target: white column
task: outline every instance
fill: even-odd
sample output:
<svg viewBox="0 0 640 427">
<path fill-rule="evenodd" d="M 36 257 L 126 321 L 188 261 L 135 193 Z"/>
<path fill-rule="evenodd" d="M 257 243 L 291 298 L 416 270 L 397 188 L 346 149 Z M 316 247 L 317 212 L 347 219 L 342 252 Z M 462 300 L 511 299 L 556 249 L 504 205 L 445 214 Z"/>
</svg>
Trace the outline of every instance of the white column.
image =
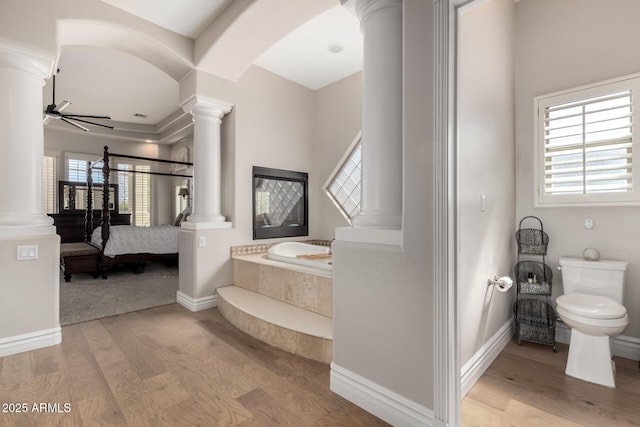
<svg viewBox="0 0 640 427">
<path fill-rule="evenodd" d="M 388 229 L 400 229 L 402 210 L 402 0 L 357 0 L 356 11 L 361 23 L 364 40 L 363 65 L 362 149 L 362 193 L 360 214 L 353 218 L 352 223 L 355 228 Z"/>
<path fill-rule="evenodd" d="M 52 218 L 44 213 L 42 200 L 44 143 L 43 120 L 43 91 L 44 79 L 50 75 L 55 59 L 42 57 L 21 49 L 0 44 L 0 103 L 0 183 L 0 236 L 9 235 L 30 235 L 55 234 Z"/>
<path fill-rule="evenodd" d="M 221 125 L 223 116 L 232 110 L 232 104 L 222 101 L 195 95 L 182 104 L 182 108 L 193 116 L 194 126 L 193 160 L 194 166 L 193 191 L 193 213 L 184 224 L 185 228 L 224 228 L 229 226 L 221 212 Z"/>
</svg>

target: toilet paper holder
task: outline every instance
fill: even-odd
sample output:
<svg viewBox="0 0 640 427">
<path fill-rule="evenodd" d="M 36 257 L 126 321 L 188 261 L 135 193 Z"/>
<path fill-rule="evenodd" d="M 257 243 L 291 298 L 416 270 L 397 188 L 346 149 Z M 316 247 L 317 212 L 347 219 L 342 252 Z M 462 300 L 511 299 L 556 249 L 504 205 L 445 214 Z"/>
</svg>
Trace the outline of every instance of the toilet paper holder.
<svg viewBox="0 0 640 427">
<path fill-rule="evenodd" d="M 487 281 L 487 285 L 489 286 L 494 285 L 498 286 L 501 289 L 508 289 L 512 286 L 513 282 L 511 278 L 509 277 L 502 277 L 494 276 L 493 278 L 489 278 Z"/>
</svg>

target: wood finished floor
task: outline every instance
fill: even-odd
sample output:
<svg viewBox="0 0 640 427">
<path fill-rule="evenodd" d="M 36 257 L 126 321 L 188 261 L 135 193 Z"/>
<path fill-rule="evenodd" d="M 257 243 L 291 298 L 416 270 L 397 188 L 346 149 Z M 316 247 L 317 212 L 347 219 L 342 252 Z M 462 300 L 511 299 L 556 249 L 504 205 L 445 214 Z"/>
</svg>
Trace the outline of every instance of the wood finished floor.
<svg viewBox="0 0 640 427">
<path fill-rule="evenodd" d="M 640 426 L 640 372 L 637 361 L 615 357 L 616 367 L 616 388 L 612 389 L 578 380 L 564 374 L 568 351 L 568 345 L 558 344 L 558 354 L 553 353 L 550 347 L 525 342 L 519 347 L 513 339 L 462 401 L 462 423 L 464 427 L 479 426 L 595 426 L 599 427 Z"/>
<path fill-rule="evenodd" d="M 226 321 L 215 308 L 193 314 L 176 304 L 63 327 L 63 341 L 60 345 L 0 358 L 0 403 L 28 403 L 29 413 L 0 413 L 0 426 L 218 426 L 379 426 L 387 424 L 330 391 L 328 366 L 281 351 L 245 335 Z M 59 403 L 62 411 L 67 402 L 71 410 L 67 413 L 45 413 L 31 412 L 34 403 Z"/>
</svg>

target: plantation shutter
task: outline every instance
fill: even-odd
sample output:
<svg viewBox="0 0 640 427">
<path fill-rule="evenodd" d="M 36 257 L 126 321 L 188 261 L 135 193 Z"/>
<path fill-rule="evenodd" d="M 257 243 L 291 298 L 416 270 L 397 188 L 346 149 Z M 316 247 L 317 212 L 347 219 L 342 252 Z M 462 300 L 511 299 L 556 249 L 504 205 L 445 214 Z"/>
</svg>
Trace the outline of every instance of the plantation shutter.
<svg viewBox="0 0 640 427">
<path fill-rule="evenodd" d="M 151 224 L 150 181 L 151 175 L 144 173 L 134 173 L 135 190 L 134 215 L 135 221 L 135 225 L 149 227 Z M 135 170 L 141 172 L 150 172 L 151 168 L 150 165 L 139 165 L 135 165 Z"/>
<path fill-rule="evenodd" d="M 131 209 L 133 202 L 131 198 L 131 190 L 130 186 L 132 174 L 127 172 L 117 172 L 118 189 L 119 209 L 119 213 L 132 213 Z M 131 165 L 125 164 L 117 164 L 116 167 L 118 169 L 127 170 L 131 170 Z M 135 221 L 133 223 L 135 226 Z"/>
<path fill-rule="evenodd" d="M 57 213 L 57 152 L 53 152 L 46 150 L 45 151 L 43 166 L 43 208 L 45 213 Z"/>
<path fill-rule="evenodd" d="M 132 224 L 136 226 L 142 226 L 147 227 L 151 225 L 151 175 L 144 173 L 122 172 L 118 172 L 120 213 L 132 213 Z M 151 165 L 135 164 L 117 163 L 117 169 L 147 172 L 151 172 Z"/>
<path fill-rule="evenodd" d="M 67 156 L 67 181 L 86 183 L 87 181 L 87 169 L 89 162 L 85 157 L 91 157 L 86 155 L 69 153 Z M 92 170 L 93 183 L 103 183 L 103 175 L 101 169 L 104 163 L 100 162 L 94 165 L 94 169 Z"/>
<path fill-rule="evenodd" d="M 78 182 L 86 182 L 86 177 L 87 161 L 83 160 L 69 158 L 67 167 L 68 179 L 69 181 Z"/>
<path fill-rule="evenodd" d="M 633 191 L 632 154 L 633 146 L 632 131 L 632 91 L 630 89 L 560 105 L 548 105 L 544 109 L 544 195 L 582 194 L 622 192 Z"/>
</svg>

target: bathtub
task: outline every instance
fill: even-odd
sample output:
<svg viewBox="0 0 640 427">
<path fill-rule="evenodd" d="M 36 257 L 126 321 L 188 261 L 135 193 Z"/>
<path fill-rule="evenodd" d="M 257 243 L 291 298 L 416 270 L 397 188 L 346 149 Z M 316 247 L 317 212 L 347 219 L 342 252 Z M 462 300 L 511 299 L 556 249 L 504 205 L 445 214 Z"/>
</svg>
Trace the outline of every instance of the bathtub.
<svg viewBox="0 0 640 427">
<path fill-rule="evenodd" d="M 315 259 L 309 259 L 298 257 L 301 255 L 325 255 L 330 254 L 330 247 L 315 245 L 299 242 L 283 242 L 271 246 L 267 252 L 266 258 L 273 260 L 287 263 L 300 265 L 330 271 L 332 270 L 332 262 L 331 258 Z"/>
</svg>

